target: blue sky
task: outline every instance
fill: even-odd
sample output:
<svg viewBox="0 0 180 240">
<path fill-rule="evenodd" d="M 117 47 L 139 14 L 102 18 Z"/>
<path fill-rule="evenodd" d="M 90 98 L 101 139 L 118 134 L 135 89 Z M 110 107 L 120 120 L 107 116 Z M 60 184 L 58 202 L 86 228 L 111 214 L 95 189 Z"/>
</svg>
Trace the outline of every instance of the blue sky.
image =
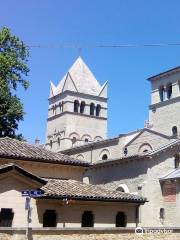
<svg viewBox="0 0 180 240">
<path fill-rule="evenodd" d="M 50 45 L 69 44 L 78 45 L 119 44 L 136 44 L 180 42 L 180 0 L 153 0 L 149 1 L 143 0 L 53 0 L 33 0 L 29 1 L 19 0 L 13 1 L 11 0 L 1 1 L 0 27 L 5 26 L 10 28 L 13 33 L 18 36 L 28 45 Z M 145 119 L 148 119 L 148 106 L 150 103 L 150 84 L 146 79 L 150 76 L 166 70 L 173 67 L 180 65 L 180 46 L 178 47 L 149 47 L 110 49 L 99 48 L 83 49 L 81 55 L 96 77 L 101 84 L 109 79 L 109 88 L 108 93 L 109 97 L 108 128 L 109 136 L 112 136 L 131 131 L 143 127 Z M 39 137 L 43 144 L 45 137 L 49 89 L 49 81 L 52 80 L 56 85 L 78 56 L 78 50 L 66 48 L 31 48 L 30 53 L 29 66 L 31 70 L 28 77 L 31 86 L 26 92 L 19 88 L 18 93 L 24 103 L 25 113 L 24 121 L 19 125 L 19 129 L 28 141 L 33 142 L 35 137 Z"/>
</svg>

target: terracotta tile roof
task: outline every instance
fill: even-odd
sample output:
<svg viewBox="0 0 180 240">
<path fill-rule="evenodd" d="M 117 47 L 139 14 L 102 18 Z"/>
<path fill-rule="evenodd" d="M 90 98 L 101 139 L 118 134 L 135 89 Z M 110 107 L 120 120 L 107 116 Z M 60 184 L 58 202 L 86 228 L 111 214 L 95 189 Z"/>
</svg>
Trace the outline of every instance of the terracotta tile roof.
<svg viewBox="0 0 180 240">
<path fill-rule="evenodd" d="M 146 155 L 150 155 L 149 156 L 158 154 L 165 151 L 173 148 L 180 145 L 180 139 L 177 139 L 170 141 L 167 143 L 147 153 Z"/>
<path fill-rule="evenodd" d="M 34 145 L 24 142 L 9 138 L 10 137 L 6 137 L 4 138 L 0 138 L 0 158 L 16 159 L 23 160 L 32 160 L 36 161 L 53 163 L 57 163 L 65 165 L 85 166 L 89 166 L 90 165 L 86 162 L 81 160 L 78 160 L 70 156 L 65 155 L 60 153 L 56 153 L 45 149 L 39 146 Z"/>
<path fill-rule="evenodd" d="M 146 199 L 140 196 L 122 192 L 118 191 L 112 191 L 96 185 L 88 184 L 73 180 L 72 180 L 50 179 L 49 179 L 46 185 L 45 185 L 41 188 L 44 192 L 44 194 L 43 198 L 68 199 L 76 200 L 97 201 L 103 201 L 112 202 L 110 201 L 119 202 L 130 202 L 143 203 L 147 200 Z"/>
<path fill-rule="evenodd" d="M 91 201 L 122 202 L 143 203 L 147 200 L 146 199 L 140 196 L 122 192 L 118 191 L 112 191 L 106 188 L 101 187 L 97 185 L 87 184 L 83 183 L 79 181 L 72 180 L 52 179 L 45 179 L 38 176 L 22 168 L 15 164 L 12 163 L 8 164 L 0 165 L 0 174 L 2 174 L 10 171 L 14 171 L 20 173 L 20 174 L 30 178 L 31 179 L 37 181 L 42 184 L 41 190 L 45 193 L 39 198 L 56 199 L 78 200 Z"/>
<path fill-rule="evenodd" d="M 47 183 L 48 182 L 44 179 L 26 170 L 15 164 L 11 163 L 8 164 L 0 165 L 0 174 L 6 173 L 11 171 L 15 171 L 25 176 L 42 184 L 43 184 L 43 185 Z"/>
</svg>

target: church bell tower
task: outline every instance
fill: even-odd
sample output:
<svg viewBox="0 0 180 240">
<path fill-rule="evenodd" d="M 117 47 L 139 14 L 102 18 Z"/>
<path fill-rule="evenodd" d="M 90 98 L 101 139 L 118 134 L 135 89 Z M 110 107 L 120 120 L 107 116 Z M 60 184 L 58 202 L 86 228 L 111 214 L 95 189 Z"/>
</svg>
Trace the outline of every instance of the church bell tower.
<svg viewBox="0 0 180 240">
<path fill-rule="evenodd" d="M 98 82 L 81 57 L 79 57 L 62 79 L 56 87 L 51 81 L 50 86 L 49 103 L 47 125 L 46 140 L 46 148 L 56 152 L 64 150 L 73 147 L 101 140 L 106 139 L 107 135 L 107 81 L 101 86 Z"/>
<path fill-rule="evenodd" d="M 174 137 L 179 137 L 180 135 L 180 79 L 180 67 L 176 67 L 167 71 L 154 76 L 148 79 L 151 83 L 151 104 L 149 107 L 149 124 L 152 129 L 161 133 Z"/>
</svg>

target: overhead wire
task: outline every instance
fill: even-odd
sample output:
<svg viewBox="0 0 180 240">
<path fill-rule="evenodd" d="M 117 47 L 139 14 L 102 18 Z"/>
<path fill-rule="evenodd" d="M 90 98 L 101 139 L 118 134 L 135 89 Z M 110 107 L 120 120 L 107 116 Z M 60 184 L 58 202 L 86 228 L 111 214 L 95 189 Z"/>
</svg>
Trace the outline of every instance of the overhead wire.
<svg viewBox="0 0 180 240">
<path fill-rule="evenodd" d="M 180 42 L 176 42 L 178 43 L 157 43 L 139 44 L 81 44 L 51 44 L 47 45 L 39 44 L 35 45 L 31 44 L 27 46 L 30 48 L 72 48 L 77 49 L 81 52 L 82 49 L 89 48 L 133 48 L 150 47 L 171 47 L 180 46 Z"/>
</svg>

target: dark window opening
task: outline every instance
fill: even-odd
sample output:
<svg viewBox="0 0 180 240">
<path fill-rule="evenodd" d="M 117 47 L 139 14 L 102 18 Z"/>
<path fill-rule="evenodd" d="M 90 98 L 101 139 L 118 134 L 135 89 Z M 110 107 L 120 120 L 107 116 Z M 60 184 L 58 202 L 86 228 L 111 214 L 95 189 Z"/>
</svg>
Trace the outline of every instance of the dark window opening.
<svg viewBox="0 0 180 240">
<path fill-rule="evenodd" d="M 57 223 L 56 211 L 54 210 L 46 210 L 44 214 L 43 215 L 43 227 L 56 227 Z"/>
<path fill-rule="evenodd" d="M 81 226 L 84 227 L 93 227 L 94 225 L 94 217 L 91 211 L 84 211 L 83 216 L 82 214 L 82 219 L 81 224 L 82 222 Z"/>
<path fill-rule="evenodd" d="M 126 156 L 128 153 L 128 149 L 126 148 L 124 148 L 124 155 Z"/>
<path fill-rule="evenodd" d="M 125 192 L 124 188 L 122 187 L 118 187 L 116 190 L 116 191 Z"/>
<path fill-rule="evenodd" d="M 0 227 L 12 227 L 13 217 L 14 219 L 14 214 L 11 208 L 2 208 L 0 214 Z"/>
<path fill-rule="evenodd" d="M 176 156 L 175 154 L 174 162 L 175 168 L 179 168 L 180 164 L 180 157 L 178 153 Z"/>
<path fill-rule="evenodd" d="M 103 160 L 107 160 L 108 158 L 107 154 L 103 154 L 102 159 Z"/>
<path fill-rule="evenodd" d="M 165 90 L 163 86 L 162 85 L 159 89 L 159 93 L 160 99 L 161 102 L 165 100 Z"/>
<path fill-rule="evenodd" d="M 76 137 L 74 137 L 72 138 L 72 142 L 74 145 L 77 140 Z"/>
<path fill-rule="evenodd" d="M 165 209 L 164 208 L 160 208 L 160 219 L 164 219 L 165 217 Z"/>
<path fill-rule="evenodd" d="M 58 136 L 58 146 L 60 146 L 60 138 Z"/>
<path fill-rule="evenodd" d="M 53 143 L 51 139 L 50 142 L 50 147 L 52 148 Z"/>
<path fill-rule="evenodd" d="M 172 134 L 173 136 L 177 136 L 177 131 L 178 133 L 177 128 L 177 126 L 173 126 L 172 129 Z"/>
<path fill-rule="evenodd" d="M 169 100 L 172 96 L 172 84 L 169 84 L 167 87 L 167 97 Z"/>
<path fill-rule="evenodd" d="M 144 153 L 148 152 L 148 149 L 144 149 L 143 152 Z"/>
<path fill-rule="evenodd" d="M 74 112 L 79 112 L 79 102 L 80 101 L 76 100 L 74 102 Z"/>
<path fill-rule="evenodd" d="M 62 105 L 63 104 L 59 103 L 60 113 L 62 110 Z"/>
<path fill-rule="evenodd" d="M 85 109 L 85 102 L 83 102 L 85 101 L 81 102 L 80 109 L 80 113 L 83 114 Z"/>
<path fill-rule="evenodd" d="M 94 113 L 95 107 L 94 103 L 91 103 L 90 106 L 90 115 L 92 115 L 93 117 Z"/>
<path fill-rule="evenodd" d="M 89 142 L 90 141 L 86 138 L 85 137 L 85 142 Z"/>
<path fill-rule="evenodd" d="M 118 212 L 116 216 L 116 227 L 126 227 L 127 223 L 126 218 L 126 216 L 124 212 Z"/>
<path fill-rule="evenodd" d="M 61 106 L 61 110 L 63 113 L 64 109 L 64 101 L 62 101 Z"/>
<path fill-rule="evenodd" d="M 100 114 L 101 106 L 98 104 L 96 107 L 96 116 L 99 116 Z"/>
</svg>

